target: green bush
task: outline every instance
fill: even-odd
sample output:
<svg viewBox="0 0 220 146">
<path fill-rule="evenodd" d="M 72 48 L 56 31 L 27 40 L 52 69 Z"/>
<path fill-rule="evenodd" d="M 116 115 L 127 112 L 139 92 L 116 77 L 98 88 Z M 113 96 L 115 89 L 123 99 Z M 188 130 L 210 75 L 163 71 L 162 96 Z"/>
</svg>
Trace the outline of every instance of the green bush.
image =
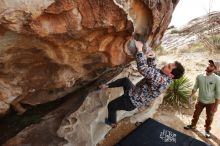
<svg viewBox="0 0 220 146">
<path fill-rule="evenodd" d="M 211 37 L 209 37 L 209 39 L 213 44 L 214 45 L 219 49 L 220 49 L 220 35 L 215 35 Z"/>
<path fill-rule="evenodd" d="M 182 78 L 174 80 L 173 82 L 167 90 L 164 97 L 164 102 L 165 102 L 173 106 L 178 106 L 182 105 L 183 106 L 189 102 L 188 99 L 191 93 L 191 87 L 192 85 L 190 81 L 187 77 L 183 76 Z"/>
<path fill-rule="evenodd" d="M 205 48 L 203 43 L 199 42 L 196 42 L 192 44 L 191 45 L 189 49 L 191 53 L 192 51 L 192 53 L 195 52 L 204 52 L 208 49 Z"/>
</svg>

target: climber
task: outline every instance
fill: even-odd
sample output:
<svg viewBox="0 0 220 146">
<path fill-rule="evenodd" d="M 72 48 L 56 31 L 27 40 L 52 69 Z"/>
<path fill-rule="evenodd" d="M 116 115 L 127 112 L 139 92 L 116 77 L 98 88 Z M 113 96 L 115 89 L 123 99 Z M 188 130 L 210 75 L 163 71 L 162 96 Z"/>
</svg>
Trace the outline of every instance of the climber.
<svg viewBox="0 0 220 146">
<path fill-rule="evenodd" d="M 116 117 L 117 119 L 116 112 L 118 110 L 123 110 L 130 111 L 135 109 L 136 108 L 140 108 L 144 106 L 148 106 L 150 103 L 152 101 L 168 88 L 172 81 L 172 79 L 177 79 L 181 77 L 184 73 L 184 68 L 180 63 L 176 61 L 165 65 L 160 69 L 156 67 L 155 54 L 151 49 L 147 49 L 146 53 L 147 57 L 147 60 L 145 59 L 143 51 L 143 43 L 140 41 L 136 41 L 135 39 L 135 45 L 137 49 L 136 54 L 136 58 L 137 66 L 139 73 L 145 77 L 141 80 L 135 85 L 128 79 L 130 78 L 122 78 L 112 82 L 108 84 L 103 84 L 98 87 L 101 89 L 111 88 L 118 87 L 123 87 L 124 91 L 123 95 L 115 99 L 108 104 L 108 118 L 105 119 L 105 123 L 109 125 L 114 128 L 115 126 L 116 128 Z"/>
</svg>

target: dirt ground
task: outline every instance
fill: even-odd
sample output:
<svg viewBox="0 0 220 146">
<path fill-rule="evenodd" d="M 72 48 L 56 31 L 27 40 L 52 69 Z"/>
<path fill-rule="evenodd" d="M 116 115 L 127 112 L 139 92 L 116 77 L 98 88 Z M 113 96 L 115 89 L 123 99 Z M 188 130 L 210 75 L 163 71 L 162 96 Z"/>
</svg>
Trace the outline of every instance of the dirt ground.
<svg viewBox="0 0 220 146">
<path fill-rule="evenodd" d="M 220 126 L 219 122 L 220 116 L 220 106 L 218 109 L 216 113 L 215 112 L 214 120 L 212 124 L 212 128 L 211 132 L 212 134 L 212 138 L 208 139 L 204 137 L 204 126 L 206 115 L 204 110 L 201 115 L 197 125 L 197 129 L 194 131 L 189 130 L 185 130 L 182 128 L 186 125 L 191 123 L 190 122 L 192 118 L 194 107 L 188 109 L 182 108 L 175 109 L 167 106 L 161 105 L 154 117 L 152 118 L 174 129 L 191 136 L 195 138 L 210 144 L 213 146 L 220 146 Z M 211 55 L 207 52 L 198 52 L 196 53 L 185 53 L 176 55 L 172 54 L 164 56 L 159 57 L 158 60 L 160 62 L 171 62 L 175 60 L 177 60 L 181 62 L 185 66 L 186 72 L 186 76 L 191 80 L 193 84 L 197 75 L 201 73 L 204 73 L 209 59 L 216 59 L 220 58 L 220 54 L 218 53 Z M 119 122 L 118 126 L 110 131 L 106 136 L 106 138 L 97 146 L 111 146 L 115 144 L 121 139 L 137 127 L 134 124 L 130 123 L 128 119 L 124 119 L 124 120 Z"/>
</svg>

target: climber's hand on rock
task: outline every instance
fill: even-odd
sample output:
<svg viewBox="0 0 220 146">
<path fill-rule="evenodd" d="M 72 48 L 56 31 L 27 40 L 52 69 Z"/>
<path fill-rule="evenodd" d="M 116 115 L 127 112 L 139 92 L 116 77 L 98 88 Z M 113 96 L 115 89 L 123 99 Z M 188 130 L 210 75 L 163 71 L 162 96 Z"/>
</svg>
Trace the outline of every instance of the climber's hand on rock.
<svg viewBox="0 0 220 146">
<path fill-rule="evenodd" d="M 136 41 L 135 39 L 135 44 L 138 51 L 138 52 L 142 52 L 143 44 L 141 41 Z"/>
</svg>

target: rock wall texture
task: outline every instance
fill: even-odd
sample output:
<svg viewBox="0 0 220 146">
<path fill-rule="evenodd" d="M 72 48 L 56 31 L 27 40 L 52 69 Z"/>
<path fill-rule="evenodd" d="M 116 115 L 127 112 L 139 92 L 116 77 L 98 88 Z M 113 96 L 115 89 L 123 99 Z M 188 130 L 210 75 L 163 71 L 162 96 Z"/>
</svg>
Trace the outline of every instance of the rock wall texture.
<svg viewBox="0 0 220 146">
<path fill-rule="evenodd" d="M 80 93 L 79 90 L 72 95 L 72 97 L 61 106 L 45 116 L 40 123 L 34 124 L 24 129 L 15 136 L 3 144 L 3 146 L 16 146 L 20 145 L 43 146 L 94 146 L 101 142 L 111 131 L 111 127 L 105 124 L 104 120 L 107 116 L 107 103 L 124 93 L 122 88 L 115 88 L 104 90 L 100 90 L 92 91 L 86 88 L 82 88 Z M 155 100 L 154 100 L 150 106 L 145 108 L 140 109 L 140 112 L 136 109 L 132 111 L 128 112 L 124 111 L 118 111 L 117 116 L 118 126 L 123 125 L 125 120 L 133 125 L 136 121 L 141 122 L 154 115 L 157 111 L 158 107 L 163 101 L 163 95 L 162 95 Z M 137 83 L 142 77 L 138 72 L 136 67 L 136 63 L 132 63 L 132 65 L 124 69 L 119 75 L 112 79 L 112 81 L 123 77 L 129 77 L 133 83 Z M 118 127 L 114 129 L 116 131 Z M 112 142 L 116 144 L 116 141 Z M 129 117 L 125 119 L 125 117 Z"/>
<path fill-rule="evenodd" d="M 19 104 L 22 103 L 34 105 L 45 103 L 61 97 L 67 93 L 67 89 L 71 88 L 73 90 L 103 73 L 106 69 L 129 63 L 133 59 L 128 49 L 129 41 L 133 32 L 141 33 L 150 43 L 150 46 L 154 47 L 158 45 L 163 35 L 169 24 L 174 9 L 179 0 L 73 0 L 16 0 L 0 0 L 0 98 L 1 105 L 5 105 L 0 110 L 1 113 L 5 113 L 11 104 L 21 113 L 26 110 Z"/>
</svg>

